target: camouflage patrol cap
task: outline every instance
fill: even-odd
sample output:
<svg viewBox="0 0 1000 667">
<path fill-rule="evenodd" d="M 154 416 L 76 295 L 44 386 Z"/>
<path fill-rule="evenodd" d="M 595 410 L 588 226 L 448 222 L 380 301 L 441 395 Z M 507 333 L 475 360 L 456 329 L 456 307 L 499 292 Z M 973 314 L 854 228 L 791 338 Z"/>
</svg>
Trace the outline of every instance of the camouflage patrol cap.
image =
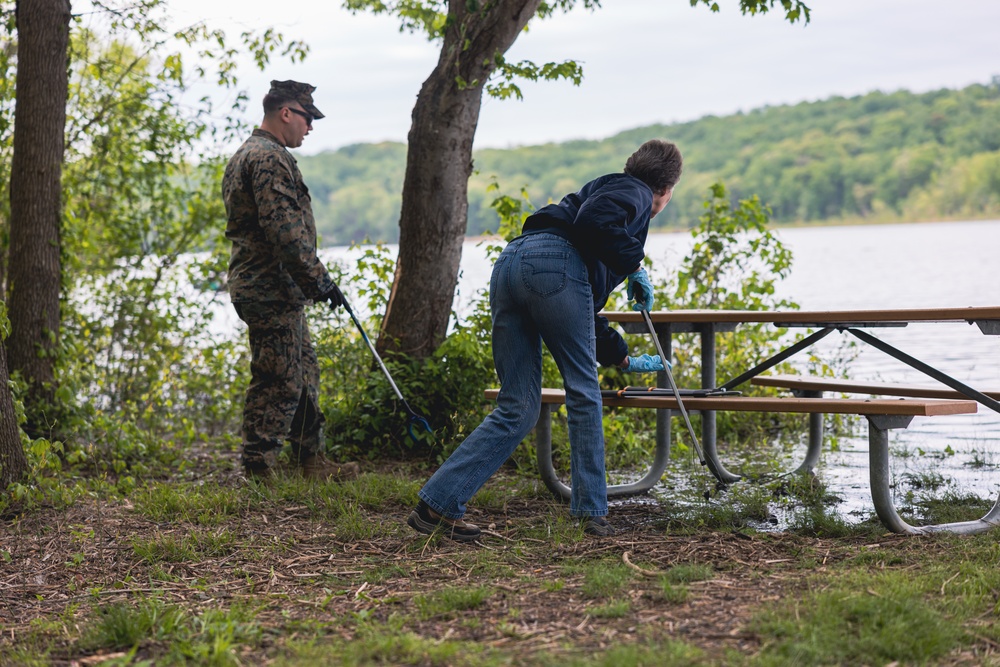
<svg viewBox="0 0 1000 667">
<path fill-rule="evenodd" d="M 324 118 L 324 114 L 319 111 L 313 104 L 312 92 L 316 90 L 316 87 L 309 84 L 288 80 L 284 81 L 272 80 L 270 89 L 268 94 L 282 97 L 296 101 L 302 106 L 304 110 L 314 117 L 314 119 L 320 119 Z"/>
</svg>

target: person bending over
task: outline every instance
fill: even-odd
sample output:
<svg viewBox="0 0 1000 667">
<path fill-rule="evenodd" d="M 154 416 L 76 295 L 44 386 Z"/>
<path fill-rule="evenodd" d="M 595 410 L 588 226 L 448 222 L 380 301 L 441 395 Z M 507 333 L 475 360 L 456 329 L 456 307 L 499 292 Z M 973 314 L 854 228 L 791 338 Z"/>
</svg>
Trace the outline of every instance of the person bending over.
<svg viewBox="0 0 1000 667">
<path fill-rule="evenodd" d="M 471 541 L 479 538 L 480 528 L 463 520 L 469 500 L 505 462 L 534 425 L 540 412 L 542 379 L 542 343 L 549 349 L 561 373 L 565 389 L 571 457 L 570 515 L 581 518 L 586 533 L 602 537 L 615 533 L 605 518 L 608 513 L 601 395 L 596 366 L 613 364 L 629 372 L 653 372 L 665 369 L 659 356 L 629 357 L 626 343 L 599 313 L 613 290 L 627 280 L 629 298 L 637 301 L 634 309 L 653 307 L 653 290 L 645 270 L 641 268 L 649 223 L 669 202 L 682 170 L 682 156 L 675 144 L 653 139 L 643 144 L 626 162 L 623 172 L 601 176 L 559 201 L 539 210 L 526 219 L 521 235 L 508 244 L 493 267 L 490 286 L 494 364 L 501 384 L 495 410 L 470 434 L 419 491 L 420 500 L 406 522 L 424 535 L 440 530 L 452 540 Z"/>
</svg>

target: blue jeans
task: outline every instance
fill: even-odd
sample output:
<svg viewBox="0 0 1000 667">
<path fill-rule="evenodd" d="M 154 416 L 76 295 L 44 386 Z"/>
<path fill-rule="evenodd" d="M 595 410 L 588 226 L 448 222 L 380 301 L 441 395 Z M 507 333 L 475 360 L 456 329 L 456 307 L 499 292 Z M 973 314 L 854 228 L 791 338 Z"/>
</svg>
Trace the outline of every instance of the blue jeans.
<svg viewBox="0 0 1000 667">
<path fill-rule="evenodd" d="M 493 356 L 501 384 L 496 409 L 473 431 L 421 489 L 419 495 L 434 510 L 447 518 L 458 519 L 466 513 L 466 504 L 511 455 L 537 422 L 541 405 L 542 365 L 542 341 L 549 349 L 560 370 L 565 385 L 571 460 L 571 515 L 581 517 L 607 515 L 607 501 L 601 395 L 597 373 L 593 299 L 586 265 L 575 248 L 567 240 L 552 234 L 540 233 L 515 239 L 503 251 L 493 269 L 490 287 L 490 300 L 493 322 Z"/>
</svg>

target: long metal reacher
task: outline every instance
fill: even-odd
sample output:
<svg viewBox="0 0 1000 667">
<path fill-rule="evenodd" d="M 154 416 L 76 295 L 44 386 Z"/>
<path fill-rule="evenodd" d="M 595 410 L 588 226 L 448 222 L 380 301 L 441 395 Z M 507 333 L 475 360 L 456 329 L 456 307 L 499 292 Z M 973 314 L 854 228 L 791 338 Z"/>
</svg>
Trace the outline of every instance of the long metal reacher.
<svg viewBox="0 0 1000 667">
<path fill-rule="evenodd" d="M 683 404 L 680 393 L 672 375 L 668 360 L 664 353 L 652 321 L 647 310 L 642 307 L 641 312 L 654 342 L 656 350 L 659 355 L 664 367 L 668 382 L 683 418 L 699 461 L 703 466 L 707 464 L 698 440 L 686 409 Z"/>
<path fill-rule="evenodd" d="M 408 414 L 407 433 L 414 442 L 419 442 L 413 431 L 414 424 L 420 424 L 429 433 L 434 433 L 426 419 L 414 411 L 409 405 L 393 380 L 387 368 L 349 304 L 345 297 L 343 305 L 353 321 L 387 379 L 391 387 Z"/>
</svg>

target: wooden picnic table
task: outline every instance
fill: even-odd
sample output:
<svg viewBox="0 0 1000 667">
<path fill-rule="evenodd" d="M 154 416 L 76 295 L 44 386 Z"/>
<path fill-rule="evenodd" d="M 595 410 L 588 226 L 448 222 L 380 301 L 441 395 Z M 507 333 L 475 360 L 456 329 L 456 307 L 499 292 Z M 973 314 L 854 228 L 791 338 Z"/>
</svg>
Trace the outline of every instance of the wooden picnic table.
<svg viewBox="0 0 1000 667">
<path fill-rule="evenodd" d="M 1000 403 L 997 398 L 967 385 L 876 337 L 865 330 L 892 327 L 903 327 L 919 323 L 949 323 L 964 322 L 977 326 L 984 335 L 1000 335 L 1000 306 L 802 311 L 676 310 L 649 312 L 652 324 L 665 355 L 670 356 L 672 337 L 674 333 L 698 333 L 701 338 L 701 387 L 733 390 L 834 332 L 847 333 L 945 385 L 958 394 L 1000 413 Z M 815 330 L 739 376 L 719 384 L 716 375 L 716 334 L 734 331 L 738 326 L 759 323 L 770 324 L 779 328 L 800 328 Z M 892 505 L 889 491 L 887 429 L 905 428 L 909 418 L 869 417 L 870 427 L 871 485 L 877 512 L 886 525 L 896 532 L 930 532 L 937 530 L 956 532 L 977 532 L 1000 525 L 1000 498 L 986 516 L 976 521 L 917 528 L 902 522 Z M 741 479 L 722 465 L 718 455 L 715 411 L 702 408 L 702 447 L 709 469 L 724 484 Z M 822 441 L 823 413 L 811 413 L 809 443 L 806 458 L 798 471 L 811 470 L 818 462 Z M 656 461 L 664 460 L 669 452 L 671 409 L 661 409 L 657 411 Z M 627 333 L 650 334 L 641 312 L 601 312 L 610 321 L 620 323 Z M 658 373 L 657 387 L 666 387 L 666 373 Z"/>
<path fill-rule="evenodd" d="M 658 483 L 668 464 L 670 441 L 670 419 L 673 412 L 699 412 L 702 416 L 701 460 L 721 483 L 732 483 L 741 478 L 724 468 L 717 453 L 715 411 L 799 412 L 810 415 L 809 444 L 805 459 L 796 472 L 811 471 L 818 462 L 821 448 L 823 415 L 831 413 L 857 414 L 868 418 L 870 488 L 876 513 L 886 527 L 898 533 L 919 534 L 934 532 L 976 533 L 1000 527 L 1000 498 L 986 515 L 978 520 L 912 527 L 900 517 L 893 503 L 889 467 L 888 430 L 906 428 L 915 416 L 976 413 L 979 404 L 1000 412 L 1000 392 L 980 392 L 862 330 L 883 327 L 904 327 L 914 323 L 963 322 L 977 325 L 985 335 L 1000 335 L 1000 306 L 992 307 L 834 311 L 763 311 L 691 310 L 651 312 L 648 325 L 640 312 L 602 312 L 608 320 L 622 324 L 626 332 L 648 334 L 651 324 L 664 353 L 669 359 L 673 333 L 699 332 L 702 343 L 702 386 L 681 404 L 667 390 L 667 372 L 658 373 L 656 390 L 602 391 L 604 406 L 624 408 L 651 408 L 657 410 L 656 449 L 649 471 L 638 481 L 608 487 L 608 497 L 644 493 Z M 952 388 L 946 394 L 933 387 L 928 393 L 911 386 L 881 386 L 884 393 L 914 396 L 920 399 L 823 399 L 823 390 L 835 391 L 844 385 L 826 383 L 816 387 L 813 379 L 774 377 L 775 386 L 795 389 L 805 387 L 808 393 L 792 398 L 734 396 L 732 390 L 835 331 L 848 333 Z M 719 386 L 716 381 L 716 333 L 734 331 L 738 325 L 766 322 L 780 328 L 808 328 L 814 331 L 753 368 Z M 562 389 L 542 388 L 540 413 L 535 427 L 537 461 L 543 481 L 554 494 L 568 500 L 572 490 L 560 481 L 552 463 L 551 410 L 566 401 Z M 865 391 L 875 385 L 852 383 L 850 389 Z M 485 397 L 496 399 L 499 389 L 488 389 Z"/>
<path fill-rule="evenodd" d="M 849 334 L 933 378 L 961 394 L 999 413 L 1000 402 L 888 344 L 864 330 L 891 327 L 903 327 L 917 323 L 947 323 L 964 322 L 977 325 L 984 335 L 1000 335 L 1000 306 L 971 307 L 797 311 L 689 310 L 653 311 L 649 314 L 664 353 L 670 357 L 672 337 L 676 333 L 699 333 L 701 338 L 701 387 L 733 390 L 820 340 L 835 331 Z M 734 331 L 738 326 L 759 323 L 771 324 L 779 328 L 801 328 L 815 331 L 740 375 L 720 384 L 716 376 L 716 334 Z M 702 411 L 702 445 L 714 475 L 725 484 L 736 481 L 741 477 L 726 470 L 718 457 L 715 413 L 711 411 Z M 620 323 L 627 333 L 650 334 L 641 312 L 631 311 L 615 312 L 608 311 L 600 313 L 610 321 Z M 661 411 L 657 417 L 657 447 L 669 447 L 670 431 L 670 411 Z M 822 432 L 822 415 L 812 415 L 810 423 L 810 459 L 818 455 Z M 659 387 L 667 386 L 665 373 L 659 373 L 657 383 Z"/>
</svg>

